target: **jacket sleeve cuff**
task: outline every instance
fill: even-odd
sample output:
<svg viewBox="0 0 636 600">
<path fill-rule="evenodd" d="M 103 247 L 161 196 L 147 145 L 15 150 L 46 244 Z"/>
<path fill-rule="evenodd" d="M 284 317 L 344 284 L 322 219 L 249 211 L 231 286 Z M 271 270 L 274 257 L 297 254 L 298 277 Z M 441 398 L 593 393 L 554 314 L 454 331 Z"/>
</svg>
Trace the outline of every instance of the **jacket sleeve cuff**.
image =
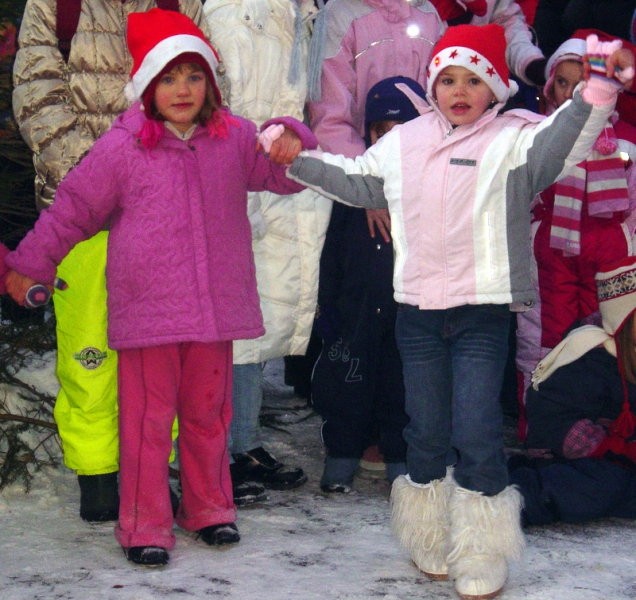
<svg viewBox="0 0 636 600">
<path fill-rule="evenodd" d="M 264 131 L 269 125 L 281 124 L 290 129 L 300 138 L 304 150 L 312 150 L 317 148 L 318 144 L 317 138 L 309 128 L 298 120 L 290 116 L 286 116 L 282 117 L 278 117 L 267 120 L 260 128 L 260 131 Z"/>
</svg>

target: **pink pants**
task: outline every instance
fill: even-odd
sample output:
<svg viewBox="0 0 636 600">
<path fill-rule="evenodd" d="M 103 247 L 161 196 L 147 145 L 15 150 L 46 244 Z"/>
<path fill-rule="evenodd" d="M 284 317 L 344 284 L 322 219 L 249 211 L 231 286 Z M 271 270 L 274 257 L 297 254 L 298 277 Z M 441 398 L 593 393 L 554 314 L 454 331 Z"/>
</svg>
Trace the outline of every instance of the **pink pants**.
<svg viewBox="0 0 636 600">
<path fill-rule="evenodd" d="M 173 518 L 170 501 L 168 461 L 172 446 L 171 430 L 174 419 L 178 415 L 179 429 L 178 445 L 182 496 L 176 522 L 183 529 L 195 531 L 209 525 L 232 522 L 236 519 L 229 468 L 228 435 L 231 420 L 232 360 L 232 342 L 206 343 L 191 342 L 119 351 L 120 511 L 114 536 L 123 547 L 144 546 L 174 547 Z"/>
</svg>

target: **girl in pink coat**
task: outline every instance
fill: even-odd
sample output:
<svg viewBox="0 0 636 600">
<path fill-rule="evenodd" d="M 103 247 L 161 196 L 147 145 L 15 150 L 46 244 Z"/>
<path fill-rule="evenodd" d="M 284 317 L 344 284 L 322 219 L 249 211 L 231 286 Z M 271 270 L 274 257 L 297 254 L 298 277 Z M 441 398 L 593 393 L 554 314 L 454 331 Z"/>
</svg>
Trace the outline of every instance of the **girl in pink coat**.
<svg viewBox="0 0 636 600">
<path fill-rule="evenodd" d="M 168 460 L 172 447 L 171 428 L 176 415 L 179 420 L 179 450 L 182 496 L 175 521 L 181 528 L 196 533 L 209 546 L 239 542 L 229 469 L 227 437 L 231 421 L 232 349 L 233 339 L 258 337 L 264 333 L 256 286 L 247 209 L 247 190 L 293 194 L 303 188 L 285 178 L 285 169 L 257 149 L 256 126 L 223 110 L 215 76 L 218 56 L 203 34 L 186 15 L 155 9 L 129 16 L 127 40 L 134 63 L 126 93 L 131 100 L 142 100 L 123 114 L 59 186 L 55 203 L 42 213 L 34 228 L 8 258 L 7 290 L 17 302 L 24 303 L 26 289 L 36 282 L 52 285 L 56 266 L 75 244 L 107 226 L 110 230 L 106 272 L 108 295 L 110 346 L 119 351 L 120 509 L 115 534 L 129 561 L 146 565 L 166 565 L 175 542 L 168 483 Z M 281 119 L 290 128 L 270 148 L 270 158 L 285 163 L 287 153 L 303 145 L 316 147 L 312 133 L 297 120 Z"/>
</svg>

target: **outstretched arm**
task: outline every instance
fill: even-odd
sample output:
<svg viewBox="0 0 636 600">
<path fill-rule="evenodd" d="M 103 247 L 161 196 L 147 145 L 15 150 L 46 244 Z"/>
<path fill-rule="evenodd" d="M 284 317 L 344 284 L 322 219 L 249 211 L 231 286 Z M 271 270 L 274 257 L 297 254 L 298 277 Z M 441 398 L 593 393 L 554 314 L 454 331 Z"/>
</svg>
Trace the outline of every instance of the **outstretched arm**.
<svg viewBox="0 0 636 600">
<path fill-rule="evenodd" d="M 315 190 L 328 198 L 335 200 L 347 205 L 373 209 L 387 209 L 387 203 L 383 190 L 383 179 L 370 174 L 349 173 L 342 166 L 325 162 L 322 157 L 330 157 L 347 161 L 352 167 L 355 161 L 339 156 L 325 154 L 320 157 L 307 153 L 296 158 L 287 171 L 287 177 Z"/>
</svg>

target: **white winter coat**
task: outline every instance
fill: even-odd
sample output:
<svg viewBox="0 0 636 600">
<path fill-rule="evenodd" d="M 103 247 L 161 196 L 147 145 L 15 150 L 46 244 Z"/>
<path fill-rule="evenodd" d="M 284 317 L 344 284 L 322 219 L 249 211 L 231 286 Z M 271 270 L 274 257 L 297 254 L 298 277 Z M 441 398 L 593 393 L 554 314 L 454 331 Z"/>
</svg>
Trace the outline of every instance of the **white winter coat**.
<svg viewBox="0 0 636 600">
<path fill-rule="evenodd" d="M 258 287 L 266 333 L 258 339 L 237 341 L 234 345 L 234 364 L 253 363 L 290 354 L 304 354 L 312 326 L 317 296 L 319 258 L 332 204 L 314 191 L 307 190 L 298 194 L 283 197 L 264 192 L 249 194 L 248 211 L 252 228 Z M 310 19 L 315 10 L 312 0 L 220 0 L 206 0 L 204 10 L 214 43 L 219 50 L 226 67 L 231 88 L 229 104 L 233 112 L 253 120 L 259 125 L 270 117 L 288 115 L 301 119 L 307 93 L 306 66 Z"/>
</svg>

